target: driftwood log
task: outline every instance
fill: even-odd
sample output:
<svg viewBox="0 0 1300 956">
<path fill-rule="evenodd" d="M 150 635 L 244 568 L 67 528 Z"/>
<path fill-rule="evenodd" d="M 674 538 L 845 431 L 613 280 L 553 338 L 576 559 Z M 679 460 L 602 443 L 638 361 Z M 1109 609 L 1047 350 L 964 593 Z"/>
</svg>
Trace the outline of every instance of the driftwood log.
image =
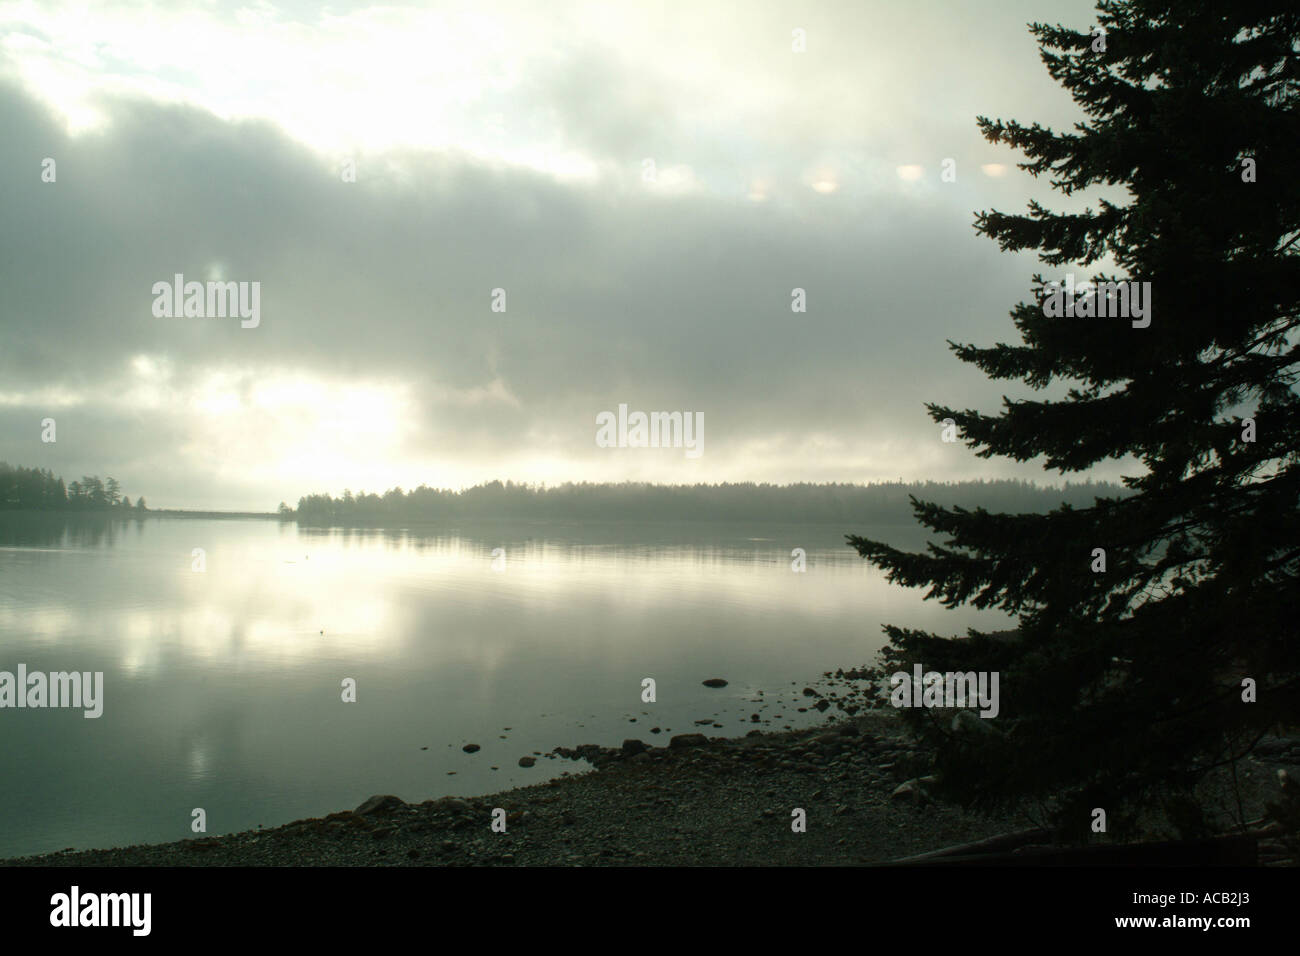
<svg viewBox="0 0 1300 956">
<path fill-rule="evenodd" d="M 1051 866 L 1189 866 L 1193 865 L 1254 866 L 1259 865 L 1259 839 L 1266 833 L 1255 831 L 1204 839 L 1084 846 L 1062 846 L 1042 843 L 1050 836 L 1044 830 L 1027 830 L 890 861 L 886 866 L 974 865 Z"/>
</svg>

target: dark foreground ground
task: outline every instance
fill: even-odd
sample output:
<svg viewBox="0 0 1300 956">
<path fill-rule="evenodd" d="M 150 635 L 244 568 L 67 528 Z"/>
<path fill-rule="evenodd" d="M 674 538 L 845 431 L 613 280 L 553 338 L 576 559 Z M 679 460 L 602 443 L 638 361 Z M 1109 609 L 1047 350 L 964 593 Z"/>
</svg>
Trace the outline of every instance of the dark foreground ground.
<svg viewBox="0 0 1300 956">
<path fill-rule="evenodd" d="M 3 861 L 7 865 L 76 866 L 513 865 L 517 866 L 626 865 L 839 865 L 876 864 L 1037 825 L 1028 815 L 980 816 L 934 802 L 911 775 L 918 763 L 894 714 L 879 713 L 836 721 L 815 730 L 756 734 L 738 739 L 675 738 L 673 746 L 641 749 L 631 742 L 625 752 L 589 746 L 559 754 L 591 761 L 599 769 L 480 798 L 447 798 L 410 805 L 394 797 L 374 797 L 352 810 L 266 829 L 166 844 L 53 854 Z M 1261 814 L 1263 800 L 1276 798 L 1278 768 L 1300 764 L 1300 739 L 1266 740 L 1265 752 L 1239 768 L 1242 797 L 1248 820 Z M 1261 863 L 1293 863 L 1277 845 L 1261 844 Z M 806 810 L 807 832 L 792 832 L 792 809 Z M 496 807 L 506 812 L 506 833 L 492 832 L 491 823 Z"/>
</svg>

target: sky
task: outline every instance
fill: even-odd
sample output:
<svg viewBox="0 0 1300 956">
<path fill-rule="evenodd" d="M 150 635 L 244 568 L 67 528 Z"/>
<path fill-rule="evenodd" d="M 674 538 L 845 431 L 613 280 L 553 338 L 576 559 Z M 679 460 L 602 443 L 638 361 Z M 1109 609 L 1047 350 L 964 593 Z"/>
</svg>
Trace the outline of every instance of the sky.
<svg viewBox="0 0 1300 956">
<path fill-rule="evenodd" d="M 1012 477 L 1062 481 L 1036 464 L 981 459 L 963 445 L 942 442 L 924 402 L 996 412 L 1002 398 L 1034 395 L 1019 383 L 991 382 L 953 357 L 945 342 L 1019 342 L 1008 314 L 1044 267 L 1030 254 L 1004 254 L 972 228 L 977 210 L 1022 211 L 1031 197 L 1057 209 L 1082 208 L 1097 196 L 1062 197 L 1014 166 L 1022 157 L 979 136 L 978 114 L 1068 128 L 1083 115 L 1047 74 L 1026 25 L 1033 20 L 1091 28 L 1092 4 L 1072 0 L 882 3 L 473 2 L 426 5 L 0 2 L 0 461 L 50 468 L 65 478 L 110 474 L 153 507 L 266 510 L 309 493 L 471 485 L 483 481 L 855 481 Z M 596 417 L 619 408 L 703 415 L 702 449 L 599 447 Z M 159 315 L 157 285 L 190 280 L 258 283 L 257 323 L 234 316 Z M 1127 470 L 1118 462 L 1087 474 L 1112 480 Z M 794 289 L 802 289 L 807 311 L 793 312 Z"/>
</svg>

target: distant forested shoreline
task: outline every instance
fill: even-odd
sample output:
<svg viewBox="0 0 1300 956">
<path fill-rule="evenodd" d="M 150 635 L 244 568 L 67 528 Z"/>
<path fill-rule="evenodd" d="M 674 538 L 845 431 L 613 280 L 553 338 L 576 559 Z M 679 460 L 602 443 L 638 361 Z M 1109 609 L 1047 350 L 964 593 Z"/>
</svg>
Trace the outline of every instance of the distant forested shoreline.
<svg viewBox="0 0 1300 956">
<path fill-rule="evenodd" d="M 129 496 L 123 494 L 116 478 L 101 479 L 97 476 L 86 476 L 65 486 L 62 477 L 55 476 L 49 469 L 29 468 L 0 462 L 0 509 L 13 510 L 17 509 L 75 511 L 147 511 L 145 500 L 142 496 L 133 505 Z"/>
<path fill-rule="evenodd" d="M 382 494 L 345 492 L 340 498 L 318 493 L 300 498 L 296 510 L 281 502 L 280 518 L 311 526 L 369 526 L 498 518 L 565 521 L 668 521 L 909 522 L 914 518 L 909 498 L 971 508 L 982 507 L 994 512 L 1046 512 L 1066 503 L 1079 508 L 1092 506 L 1096 498 L 1124 497 L 1130 492 L 1121 485 L 1105 482 L 1066 483 L 1063 487 L 1042 486 L 1023 480 L 981 480 L 977 481 L 798 484 L 783 485 L 744 483 L 665 485 L 646 483 L 567 483 L 551 487 L 496 481 L 459 491 L 421 487 L 406 492 L 397 487 Z"/>
<path fill-rule="evenodd" d="M 408 492 L 396 487 L 382 494 L 346 491 L 339 497 L 319 493 L 300 497 L 296 510 L 281 502 L 277 517 L 309 526 L 378 526 L 490 519 L 561 521 L 633 521 L 910 522 L 913 517 L 910 498 L 995 512 L 1046 512 L 1066 503 L 1076 508 L 1090 507 L 1096 498 L 1125 497 L 1130 491 L 1116 483 L 1087 481 L 1047 487 L 1024 480 L 1000 479 L 949 482 L 797 483 L 782 485 L 749 482 L 712 484 L 668 485 L 639 482 L 609 483 L 567 483 L 551 486 L 495 481 L 462 490 L 436 489 L 423 485 Z M 67 485 L 49 470 L 0 464 L 0 510 L 16 510 L 138 513 L 148 511 L 143 495 L 133 504 L 114 477 L 86 476 Z M 176 511 L 151 513 L 218 517 L 226 513 Z"/>
</svg>

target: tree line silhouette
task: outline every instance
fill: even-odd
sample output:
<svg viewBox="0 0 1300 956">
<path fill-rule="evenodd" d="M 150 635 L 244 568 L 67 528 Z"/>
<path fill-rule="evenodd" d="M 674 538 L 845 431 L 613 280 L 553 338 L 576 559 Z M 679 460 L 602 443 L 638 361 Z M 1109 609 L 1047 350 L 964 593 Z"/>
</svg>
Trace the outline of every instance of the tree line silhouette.
<svg viewBox="0 0 1300 956">
<path fill-rule="evenodd" d="M 0 462 L 0 509 L 72 510 L 85 511 L 120 510 L 144 511 L 148 509 L 142 495 L 133 506 L 129 496 L 122 494 L 119 482 L 114 478 L 102 479 L 98 476 L 86 476 L 65 486 L 63 479 L 54 475 L 49 469 L 29 468 Z"/>
<path fill-rule="evenodd" d="M 551 486 L 495 481 L 459 491 L 421 486 L 408 492 L 396 487 L 383 493 L 312 494 L 300 498 L 296 510 L 280 503 L 280 517 L 306 525 L 375 525 L 494 518 L 508 519 L 661 521 L 682 520 L 826 522 L 841 521 L 912 522 L 912 495 L 1001 511 L 1042 513 L 1066 503 L 1076 507 L 1091 507 L 1097 497 L 1122 497 L 1128 493 L 1121 485 L 1102 482 L 1065 483 L 1064 487 L 1042 486 L 1023 480 L 981 480 L 977 481 L 796 484 L 739 483 L 667 485 L 636 482 L 614 483 L 567 483 Z"/>
</svg>

